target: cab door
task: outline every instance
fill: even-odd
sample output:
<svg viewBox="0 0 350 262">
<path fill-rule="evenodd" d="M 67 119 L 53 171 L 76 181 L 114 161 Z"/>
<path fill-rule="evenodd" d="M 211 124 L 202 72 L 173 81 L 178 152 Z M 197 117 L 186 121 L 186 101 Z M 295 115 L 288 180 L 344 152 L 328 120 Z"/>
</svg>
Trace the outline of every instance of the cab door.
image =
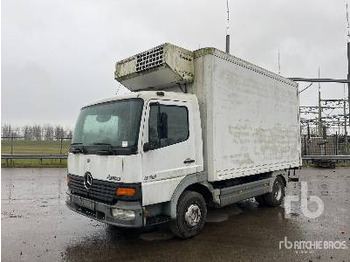
<svg viewBox="0 0 350 262">
<path fill-rule="evenodd" d="M 197 169 L 194 134 L 193 115 L 191 104 L 184 101 L 171 101 L 153 100 L 148 103 L 145 123 L 143 133 L 143 152 L 142 156 L 143 176 L 142 190 L 143 194 L 143 204 L 147 205 L 169 201 L 176 187 L 179 183 L 186 175 L 196 173 Z"/>
</svg>

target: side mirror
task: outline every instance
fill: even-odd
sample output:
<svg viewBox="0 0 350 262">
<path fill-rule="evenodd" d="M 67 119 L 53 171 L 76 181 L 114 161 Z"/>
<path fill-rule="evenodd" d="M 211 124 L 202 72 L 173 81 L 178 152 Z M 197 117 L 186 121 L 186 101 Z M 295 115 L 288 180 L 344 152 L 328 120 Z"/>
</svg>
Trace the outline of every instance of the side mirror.
<svg viewBox="0 0 350 262">
<path fill-rule="evenodd" d="M 163 113 L 158 114 L 157 125 L 158 138 L 161 139 L 168 138 L 168 115 L 166 113 L 162 112 Z"/>
</svg>

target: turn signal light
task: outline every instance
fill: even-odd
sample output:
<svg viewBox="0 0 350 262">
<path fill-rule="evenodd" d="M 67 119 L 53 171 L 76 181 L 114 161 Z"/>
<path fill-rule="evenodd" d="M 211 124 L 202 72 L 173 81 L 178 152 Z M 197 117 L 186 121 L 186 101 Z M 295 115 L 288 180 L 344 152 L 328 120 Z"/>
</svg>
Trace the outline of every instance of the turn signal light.
<svg viewBox="0 0 350 262">
<path fill-rule="evenodd" d="M 71 181 L 71 179 L 68 175 L 66 178 L 67 185 L 70 181 Z"/>
<path fill-rule="evenodd" d="M 136 193 L 136 189 L 134 188 L 127 188 L 119 187 L 118 189 L 117 187 L 116 194 L 118 196 L 135 196 Z"/>
</svg>

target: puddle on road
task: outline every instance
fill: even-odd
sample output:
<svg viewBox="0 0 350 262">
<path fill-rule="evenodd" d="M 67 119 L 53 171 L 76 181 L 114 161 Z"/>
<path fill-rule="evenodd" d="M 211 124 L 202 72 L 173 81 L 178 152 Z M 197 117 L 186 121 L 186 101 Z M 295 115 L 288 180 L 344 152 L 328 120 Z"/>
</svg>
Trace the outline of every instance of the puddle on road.
<svg viewBox="0 0 350 262">
<path fill-rule="evenodd" d="M 169 240 L 175 237 L 170 231 L 166 231 L 159 230 L 152 232 L 148 233 L 144 233 L 139 236 L 140 239 L 147 241 L 164 241 Z"/>
<path fill-rule="evenodd" d="M 205 222 L 210 223 L 220 223 L 228 220 L 228 214 L 222 213 L 208 213 L 207 217 L 207 221 Z"/>
</svg>

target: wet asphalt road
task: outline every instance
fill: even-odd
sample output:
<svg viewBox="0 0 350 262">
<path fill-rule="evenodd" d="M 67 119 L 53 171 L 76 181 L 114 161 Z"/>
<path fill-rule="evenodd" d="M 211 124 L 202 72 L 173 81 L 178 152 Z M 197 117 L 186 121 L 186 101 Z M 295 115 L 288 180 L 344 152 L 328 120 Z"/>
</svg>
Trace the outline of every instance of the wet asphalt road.
<svg viewBox="0 0 350 262">
<path fill-rule="evenodd" d="M 294 203 L 291 214 L 286 217 L 284 207 L 273 208 L 261 207 L 252 199 L 218 210 L 211 210 L 208 214 L 210 221 L 199 236 L 186 240 L 175 239 L 165 228 L 157 231 L 124 230 L 113 228 L 74 213 L 65 207 L 65 169 L 2 169 L 1 180 L 1 225 L 2 229 L 1 244 L 1 261 L 350 261 L 350 168 L 322 169 L 304 168 L 301 172 L 301 180 L 307 182 L 309 196 L 319 196 L 324 204 L 324 213 L 317 218 L 309 219 L 302 214 L 298 202 Z M 282 242 L 286 236 L 288 241 L 318 241 L 335 242 L 337 247 L 342 241 L 348 249 L 288 249 Z M 300 183 L 293 183 L 288 194 L 300 192 Z M 309 208 L 315 211 L 316 205 Z"/>
</svg>

